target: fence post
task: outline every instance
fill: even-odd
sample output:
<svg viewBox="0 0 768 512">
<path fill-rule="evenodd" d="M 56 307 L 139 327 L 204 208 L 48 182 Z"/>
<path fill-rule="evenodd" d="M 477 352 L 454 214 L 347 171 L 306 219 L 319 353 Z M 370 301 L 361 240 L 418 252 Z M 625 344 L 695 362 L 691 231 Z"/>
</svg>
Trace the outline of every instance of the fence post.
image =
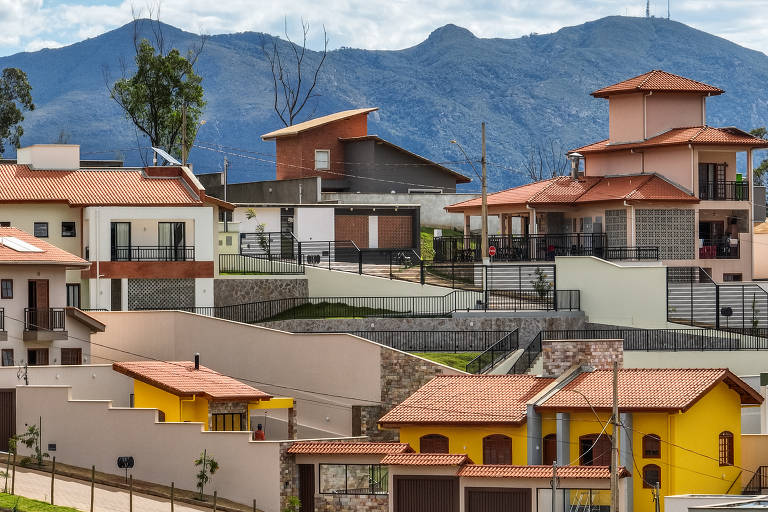
<svg viewBox="0 0 768 512">
<path fill-rule="evenodd" d="M 16 452 L 15 449 L 13 454 L 12 461 L 12 466 L 11 491 L 11 495 L 13 495 L 15 491 L 15 485 L 16 463 Z"/>
<path fill-rule="evenodd" d="M 424 263 L 423 259 L 420 259 L 420 281 L 422 285 L 425 284 L 425 270 Z"/>
<path fill-rule="evenodd" d="M 389 251 L 389 278 L 391 279 L 393 278 L 392 269 L 392 255 L 393 255 L 392 251 Z"/>
<path fill-rule="evenodd" d="M 553 307 L 554 311 L 558 311 L 557 289 L 556 274 L 556 265 L 553 265 Z"/>
<path fill-rule="evenodd" d="M 297 243 L 297 258 L 298 260 L 297 262 L 300 266 L 302 263 L 302 245 L 300 241 L 298 242 Z"/>
<path fill-rule="evenodd" d="M 331 241 L 329 241 L 328 244 L 328 249 L 329 247 L 328 254 L 328 267 L 330 271 L 331 269 L 331 262 L 332 258 L 331 247 Z"/>
<path fill-rule="evenodd" d="M 720 308 L 720 296 L 719 291 L 720 285 L 715 285 L 715 327 L 718 331 L 720 328 L 720 320 L 719 316 Z"/>
<path fill-rule="evenodd" d="M 90 501 L 90 512 L 93 512 L 94 508 L 94 503 L 95 481 L 95 465 L 92 465 L 91 478 Z"/>
<path fill-rule="evenodd" d="M 129 477 L 129 512 L 133 512 L 133 480 L 132 473 Z"/>
<path fill-rule="evenodd" d="M 217 490 L 214 490 L 213 495 L 213 512 L 217 512 Z"/>
<path fill-rule="evenodd" d="M 171 512 L 174 512 L 175 490 L 175 482 L 171 482 L 170 498 Z"/>
<path fill-rule="evenodd" d="M 253 512 L 256 512 L 257 511 L 256 504 L 256 499 L 253 499 Z"/>
<path fill-rule="evenodd" d="M 361 276 L 363 273 L 363 260 L 362 251 L 358 249 L 358 272 Z"/>
<path fill-rule="evenodd" d="M 51 505 L 54 505 L 54 494 L 55 472 L 56 459 L 55 455 L 52 459 L 51 474 L 51 494 L 50 501 Z"/>
</svg>

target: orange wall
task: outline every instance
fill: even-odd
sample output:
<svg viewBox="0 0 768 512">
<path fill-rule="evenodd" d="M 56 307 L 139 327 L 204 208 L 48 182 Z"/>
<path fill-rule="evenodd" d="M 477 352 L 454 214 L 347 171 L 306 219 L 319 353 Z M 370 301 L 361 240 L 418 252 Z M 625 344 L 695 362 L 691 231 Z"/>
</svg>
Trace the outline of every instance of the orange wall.
<svg viewBox="0 0 768 512">
<path fill-rule="evenodd" d="M 609 138 L 611 142 L 621 142 L 638 141 L 643 139 L 643 94 L 621 94 L 609 98 Z"/>
<path fill-rule="evenodd" d="M 649 148 L 645 150 L 644 169 L 646 173 L 656 173 L 665 177 L 669 180 L 689 190 L 693 190 L 694 182 L 692 182 L 692 155 L 691 150 L 686 146 L 675 146 L 677 147 L 659 148 Z M 693 172 L 693 178 L 695 181 L 697 172 Z"/>
<path fill-rule="evenodd" d="M 631 153 L 628 151 L 622 151 L 594 154 L 587 154 L 585 157 L 585 171 L 587 176 L 598 176 L 640 173 L 642 169 L 641 165 L 642 161 L 642 156 L 638 153 Z"/>
<path fill-rule="evenodd" d="M 698 95 L 655 92 L 651 95 L 646 96 L 646 137 L 647 139 L 673 128 L 703 125 L 702 106 L 702 97 Z"/>
</svg>

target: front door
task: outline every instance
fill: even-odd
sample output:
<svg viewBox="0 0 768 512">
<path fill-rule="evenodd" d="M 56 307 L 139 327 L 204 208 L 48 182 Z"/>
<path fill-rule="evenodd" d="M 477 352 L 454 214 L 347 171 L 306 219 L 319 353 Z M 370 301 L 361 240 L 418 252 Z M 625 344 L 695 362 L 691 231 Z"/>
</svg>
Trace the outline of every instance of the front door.
<svg viewBox="0 0 768 512">
<path fill-rule="evenodd" d="M 28 319 L 28 330 L 49 329 L 49 291 L 48 280 L 29 280 L 28 285 L 28 304 L 29 310 Z"/>
<path fill-rule="evenodd" d="M 314 464 L 298 464 L 299 474 L 299 493 L 300 507 L 299 512 L 314 512 L 315 509 L 314 504 L 315 486 L 314 469 Z"/>
<path fill-rule="evenodd" d="M 8 452 L 8 439 L 15 435 L 15 389 L 0 389 L 0 451 Z"/>
</svg>

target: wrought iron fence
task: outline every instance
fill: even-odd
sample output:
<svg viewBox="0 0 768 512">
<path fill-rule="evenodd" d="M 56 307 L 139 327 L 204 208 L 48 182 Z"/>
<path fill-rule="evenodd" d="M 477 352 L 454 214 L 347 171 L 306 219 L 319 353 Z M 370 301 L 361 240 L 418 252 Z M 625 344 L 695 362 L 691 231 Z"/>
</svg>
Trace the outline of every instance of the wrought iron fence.
<svg viewBox="0 0 768 512">
<path fill-rule="evenodd" d="M 314 333 L 342 333 L 355 335 L 405 352 L 476 352 L 485 351 L 510 335 L 511 331 L 493 331 L 421 330 L 394 331 L 388 330 L 349 330 L 345 331 L 293 331 L 297 333 L 305 334 Z"/>
<path fill-rule="evenodd" d="M 763 329 L 753 333 L 743 333 L 712 329 L 672 329 L 594 329 L 572 330 L 544 330 L 542 336 L 544 340 L 597 339 L 623 339 L 624 350 L 631 351 L 741 351 L 768 350 L 768 329 Z"/>
<path fill-rule="evenodd" d="M 749 181 L 706 181 L 699 184 L 699 199 L 704 200 L 728 200 L 745 201 L 749 200 Z"/>
<path fill-rule="evenodd" d="M 542 349 L 542 332 L 540 331 L 525 347 L 525 348 L 518 359 L 509 371 L 508 374 L 523 374 L 527 373 L 541 353 Z"/>
<path fill-rule="evenodd" d="M 195 250 L 194 246 L 111 246 L 111 261 L 195 261 Z"/>
<path fill-rule="evenodd" d="M 467 373 L 477 374 L 486 373 L 492 369 L 498 364 L 519 348 L 519 334 L 516 328 L 480 354 L 466 365 L 465 369 Z"/>
<path fill-rule="evenodd" d="M 24 308 L 24 329 L 27 331 L 39 331 L 43 330 L 52 331 L 61 331 L 65 330 L 65 322 L 66 314 L 64 308 Z"/>
</svg>

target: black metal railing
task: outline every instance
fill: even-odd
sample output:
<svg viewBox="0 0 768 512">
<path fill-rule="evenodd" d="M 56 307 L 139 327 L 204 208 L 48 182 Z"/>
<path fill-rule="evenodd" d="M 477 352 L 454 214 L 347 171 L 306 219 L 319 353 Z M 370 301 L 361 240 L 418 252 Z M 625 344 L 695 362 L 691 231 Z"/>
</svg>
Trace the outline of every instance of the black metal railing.
<svg viewBox="0 0 768 512">
<path fill-rule="evenodd" d="M 35 308 L 24 308 L 24 329 L 27 331 L 61 331 L 65 330 L 65 321 L 66 315 L 65 308 L 45 308 L 41 309 Z"/>
<path fill-rule="evenodd" d="M 111 261 L 195 261 L 195 250 L 194 246 L 111 246 Z"/>
<path fill-rule="evenodd" d="M 240 254 L 261 258 L 301 261 L 298 251 L 298 241 L 295 237 L 292 232 L 257 232 L 255 233 L 240 233 Z"/>
<path fill-rule="evenodd" d="M 749 200 L 749 181 L 711 181 L 709 182 L 701 182 L 699 185 L 699 200 L 714 200 L 745 201 Z"/>
<path fill-rule="evenodd" d="M 526 346 L 518 359 L 509 371 L 508 374 L 524 374 L 528 372 L 542 351 L 542 331 L 540 331 Z"/>
<path fill-rule="evenodd" d="M 467 373 L 477 374 L 486 373 L 492 369 L 498 364 L 519 348 L 519 336 L 518 331 L 516 328 L 484 351 L 466 365 L 465 369 Z"/>
<path fill-rule="evenodd" d="M 346 331 L 292 331 L 298 334 L 321 333 L 336 333 L 351 334 L 405 352 L 480 352 L 488 349 L 510 335 L 511 331 L 467 331 L 445 330 L 416 331 L 362 330 L 348 330 Z"/>
<path fill-rule="evenodd" d="M 740 248 L 738 239 L 719 240 L 705 239 L 701 239 L 701 245 L 699 248 L 699 259 L 739 259 L 740 255 L 739 247 Z"/>
<path fill-rule="evenodd" d="M 639 246 L 637 247 L 607 247 L 602 250 L 604 254 L 603 259 L 614 261 L 655 261 L 659 260 L 659 246 Z"/>
<path fill-rule="evenodd" d="M 712 329 L 688 329 L 684 328 L 656 329 L 615 329 L 548 330 L 542 331 L 542 340 L 603 339 L 622 339 L 624 350 L 631 351 L 750 351 L 768 350 L 768 329 L 762 329 L 756 333 L 742 333 Z"/>
<path fill-rule="evenodd" d="M 0 308 L 0 332 L 1 332 L 5 331 L 4 312 L 4 308 Z"/>
<path fill-rule="evenodd" d="M 299 263 L 292 259 L 286 260 L 279 258 L 273 258 L 271 259 L 253 256 L 238 254 L 219 254 L 219 273 L 225 274 L 305 274 L 304 265 Z"/>
<path fill-rule="evenodd" d="M 747 495 L 759 495 L 764 494 L 763 490 L 768 488 L 768 466 L 759 466 L 748 483 L 744 488 L 742 494 Z"/>
</svg>

